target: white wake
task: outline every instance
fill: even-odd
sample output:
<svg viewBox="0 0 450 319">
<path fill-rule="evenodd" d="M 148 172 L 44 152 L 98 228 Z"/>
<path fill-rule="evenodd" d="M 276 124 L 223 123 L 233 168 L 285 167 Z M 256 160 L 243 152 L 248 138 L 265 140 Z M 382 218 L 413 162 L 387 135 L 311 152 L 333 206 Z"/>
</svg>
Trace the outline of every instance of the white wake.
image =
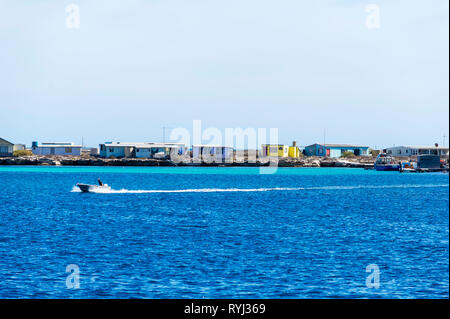
<svg viewBox="0 0 450 319">
<path fill-rule="evenodd" d="M 404 184 L 402 185 L 366 185 L 344 186 L 333 186 L 311 187 L 294 187 L 290 188 L 286 187 L 262 188 L 251 188 L 247 189 L 243 188 L 211 188 L 189 189 L 165 190 L 132 190 L 124 189 L 116 190 L 108 188 L 95 189 L 91 191 L 92 193 L 111 194 L 124 194 L 169 193 L 204 193 L 227 192 L 259 192 L 282 191 L 318 190 L 342 190 L 365 189 L 381 189 L 404 188 L 432 188 L 449 187 L 449 184 Z M 74 186 L 71 192 L 81 192 L 78 187 Z"/>
</svg>

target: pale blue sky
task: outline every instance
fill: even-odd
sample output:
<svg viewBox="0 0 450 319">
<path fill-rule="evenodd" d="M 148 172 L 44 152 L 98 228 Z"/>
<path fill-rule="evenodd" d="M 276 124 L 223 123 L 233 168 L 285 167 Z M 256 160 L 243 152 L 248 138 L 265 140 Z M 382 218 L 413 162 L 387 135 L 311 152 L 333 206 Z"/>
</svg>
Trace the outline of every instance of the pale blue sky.
<svg viewBox="0 0 450 319">
<path fill-rule="evenodd" d="M 227 0 L 43 1 L 0 1 L 0 136 L 13 142 L 29 144 L 33 141 L 75 141 L 94 146 L 103 141 L 162 141 L 162 126 L 192 128 L 192 120 L 202 120 L 204 127 L 255 127 L 278 127 L 280 142 L 289 143 L 295 139 L 301 146 L 322 141 L 325 127 L 327 143 L 354 143 L 380 147 L 404 144 L 442 144 L 442 134 L 449 135 L 449 29 L 448 0 L 361 1 L 355 0 L 304 1 L 294 0 Z M 365 6 L 371 3 L 380 5 L 381 29 L 367 29 Z M 79 4 L 81 29 L 67 29 L 65 7 L 71 3 Z"/>
</svg>

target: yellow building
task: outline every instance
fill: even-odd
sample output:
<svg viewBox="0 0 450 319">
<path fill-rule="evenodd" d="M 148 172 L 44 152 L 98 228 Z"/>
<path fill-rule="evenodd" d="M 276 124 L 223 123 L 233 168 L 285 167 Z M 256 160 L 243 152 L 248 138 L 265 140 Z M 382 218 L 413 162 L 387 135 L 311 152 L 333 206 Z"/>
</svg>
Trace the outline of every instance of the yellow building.
<svg viewBox="0 0 450 319">
<path fill-rule="evenodd" d="M 263 144 L 262 147 L 262 156 L 284 157 L 287 157 L 289 152 L 289 147 L 281 144 Z"/>
<path fill-rule="evenodd" d="M 292 146 L 288 146 L 281 144 L 263 144 L 262 147 L 262 156 L 283 157 L 288 157 L 295 158 L 300 157 L 300 150 L 296 145 L 296 141 L 295 143 L 294 141 Z"/>
<path fill-rule="evenodd" d="M 300 151 L 298 147 L 296 146 L 289 146 L 288 156 L 292 158 L 296 158 L 300 157 Z"/>
</svg>

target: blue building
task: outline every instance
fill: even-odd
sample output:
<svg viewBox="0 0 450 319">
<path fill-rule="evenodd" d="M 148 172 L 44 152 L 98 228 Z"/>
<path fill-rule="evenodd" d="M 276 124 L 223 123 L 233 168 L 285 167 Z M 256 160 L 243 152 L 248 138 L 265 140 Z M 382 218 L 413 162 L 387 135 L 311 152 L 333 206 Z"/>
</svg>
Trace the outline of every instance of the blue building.
<svg viewBox="0 0 450 319">
<path fill-rule="evenodd" d="M 368 146 L 355 145 L 341 144 L 313 144 L 305 147 L 304 152 L 306 156 L 316 156 L 337 157 L 341 157 L 344 153 L 349 151 L 353 153 L 357 156 L 369 156 Z"/>
<path fill-rule="evenodd" d="M 0 156 L 13 156 L 14 144 L 1 138 L 0 139 Z"/>
</svg>

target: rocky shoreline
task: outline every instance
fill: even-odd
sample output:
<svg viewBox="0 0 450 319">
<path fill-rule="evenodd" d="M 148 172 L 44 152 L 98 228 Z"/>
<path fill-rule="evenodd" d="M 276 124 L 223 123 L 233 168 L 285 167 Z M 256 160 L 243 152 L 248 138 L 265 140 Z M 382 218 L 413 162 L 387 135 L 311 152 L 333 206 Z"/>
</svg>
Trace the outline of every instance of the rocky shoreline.
<svg viewBox="0 0 450 319">
<path fill-rule="evenodd" d="M 85 157 L 59 156 L 25 156 L 23 157 L 10 157 L 0 158 L 0 165 L 18 165 L 41 166 L 204 166 L 223 167 L 221 166 L 232 167 L 256 167 L 269 166 L 268 159 L 258 159 L 256 162 L 248 161 L 244 158 L 235 158 L 233 163 L 177 163 L 164 159 L 142 159 L 132 158 L 108 159 L 90 156 Z M 374 158 L 370 157 L 354 157 L 349 159 L 316 157 L 305 157 L 301 158 L 279 158 L 277 167 L 341 167 L 364 168 L 373 168 Z"/>
</svg>

